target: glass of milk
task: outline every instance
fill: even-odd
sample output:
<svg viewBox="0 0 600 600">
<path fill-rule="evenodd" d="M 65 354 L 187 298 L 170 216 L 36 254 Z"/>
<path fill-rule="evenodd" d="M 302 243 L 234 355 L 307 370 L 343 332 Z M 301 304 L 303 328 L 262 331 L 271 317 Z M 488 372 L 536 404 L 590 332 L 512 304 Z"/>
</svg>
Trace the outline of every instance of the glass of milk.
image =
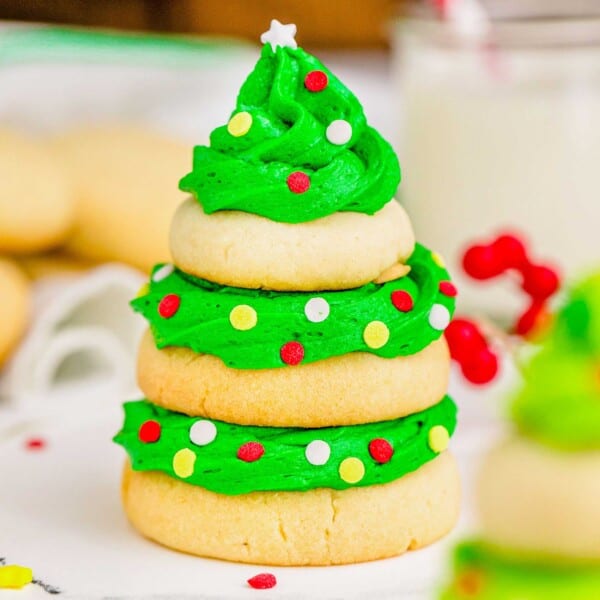
<svg viewBox="0 0 600 600">
<path fill-rule="evenodd" d="M 398 26 L 395 74 L 400 87 L 402 125 L 399 145 L 403 176 L 401 199 L 412 217 L 419 239 L 443 253 L 461 289 L 464 308 L 478 307 L 489 314 L 514 315 L 525 302 L 515 291 L 517 284 L 505 281 L 500 284 L 474 284 L 463 277 L 459 265 L 466 242 L 488 239 L 505 230 L 520 232 L 529 240 L 535 256 L 557 265 L 567 277 L 600 264 L 600 17 L 537 19 L 505 19 L 489 23 L 485 35 L 476 39 L 439 20 L 413 17 Z"/>
</svg>

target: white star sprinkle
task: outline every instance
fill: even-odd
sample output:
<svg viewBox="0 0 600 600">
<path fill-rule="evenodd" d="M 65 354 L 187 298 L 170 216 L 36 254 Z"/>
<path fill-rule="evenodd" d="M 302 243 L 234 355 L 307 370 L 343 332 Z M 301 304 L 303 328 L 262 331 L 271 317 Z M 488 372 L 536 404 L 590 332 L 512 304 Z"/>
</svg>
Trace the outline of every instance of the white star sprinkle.
<svg viewBox="0 0 600 600">
<path fill-rule="evenodd" d="M 295 39 L 297 28 L 295 24 L 283 24 L 276 19 L 272 19 L 269 30 L 261 35 L 260 39 L 263 44 L 270 43 L 274 52 L 277 47 L 283 47 L 298 48 Z"/>
</svg>

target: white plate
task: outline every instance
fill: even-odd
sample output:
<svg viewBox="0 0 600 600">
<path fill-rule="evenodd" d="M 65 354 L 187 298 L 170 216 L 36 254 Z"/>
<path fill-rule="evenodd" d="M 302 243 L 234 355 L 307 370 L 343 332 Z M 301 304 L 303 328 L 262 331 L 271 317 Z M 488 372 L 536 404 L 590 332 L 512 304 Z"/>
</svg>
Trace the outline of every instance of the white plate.
<svg viewBox="0 0 600 600">
<path fill-rule="evenodd" d="M 245 599 L 263 597 L 270 600 L 391 598 L 406 600 L 432 598 L 447 564 L 447 551 L 459 533 L 431 547 L 396 558 L 358 565 L 316 568 L 286 568 L 245 565 L 197 558 L 171 551 L 142 538 L 128 524 L 121 509 L 119 495 L 120 474 L 124 457 L 123 450 L 110 440 L 123 421 L 120 408 L 109 402 L 102 408 L 83 402 L 79 411 L 15 427 L 0 432 L 0 555 L 9 562 L 31 567 L 36 577 L 61 589 L 64 597 L 85 598 L 156 598 Z M 249 577 L 264 571 L 275 573 L 279 584 L 272 590 L 261 591 L 250 589 L 246 582 Z M 37 586 L 28 586 L 27 590 L 12 593 L 2 591 L 2 600 L 14 597 L 50 597 Z M 27 449 L 26 440 L 34 436 L 42 437 L 48 445 L 37 451 Z"/>
</svg>

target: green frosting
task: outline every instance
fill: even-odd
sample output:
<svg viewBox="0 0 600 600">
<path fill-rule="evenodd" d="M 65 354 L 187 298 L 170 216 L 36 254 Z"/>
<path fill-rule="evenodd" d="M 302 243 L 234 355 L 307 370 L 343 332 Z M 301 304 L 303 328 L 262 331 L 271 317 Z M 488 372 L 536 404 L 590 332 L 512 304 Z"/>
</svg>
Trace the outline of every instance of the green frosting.
<svg viewBox="0 0 600 600">
<path fill-rule="evenodd" d="M 544 564 L 523 562 L 517 557 L 512 558 L 498 554 L 483 543 L 475 541 L 464 543 L 456 548 L 454 558 L 454 581 L 440 596 L 440 600 L 590 600 L 600 596 L 600 566 L 560 566 L 556 564 Z"/>
<path fill-rule="evenodd" d="M 539 351 L 524 368 L 525 383 L 514 400 L 512 407 L 512 415 L 523 433 L 550 445 L 569 450 L 600 449 L 600 274 L 590 278 L 573 290 L 567 303 L 558 314 L 553 328 Z"/>
<path fill-rule="evenodd" d="M 448 272 L 437 264 L 429 250 L 418 245 L 408 263 L 412 267 L 408 276 L 383 284 L 371 283 L 353 290 L 309 293 L 299 292 L 288 293 L 227 287 L 193 277 L 176 270 L 158 282 L 151 278 L 149 292 L 133 301 L 131 305 L 149 321 L 157 347 L 180 346 L 220 357 L 227 366 L 245 369 L 260 369 L 286 366 L 280 350 L 289 341 L 298 342 L 304 347 L 304 364 L 355 351 L 367 351 L 386 358 L 414 354 L 441 336 L 443 327 L 454 312 L 455 300 L 439 291 L 439 283 L 449 279 Z M 232 309 L 240 305 L 250 306 L 256 311 L 257 321 L 255 326 L 247 330 L 233 328 L 229 318 Z M 389 330 L 389 340 L 379 348 L 368 347 L 363 336 L 366 326 L 373 321 L 381 321 Z M 307 303 L 315 297 L 325 300 L 329 307 L 329 316 L 320 322 L 310 321 L 305 312 Z M 180 297 L 180 305 L 176 313 L 167 319 L 159 314 L 161 299 L 170 294 Z M 407 292 L 412 298 L 415 306 L 408 312 L 399 311 L 392 302 L 395 292 Z"/>
<path fill-rule="evenodd" d="M 330 488 L 341 490 L 351 487 L 383 484 L 397 479 L 417 469 L 438 454 L 429 448 L 428 435 L 432 426 L 444 426 L 451 435 L 456 426 L 456 406 L 448 396 L 439 403 L 424 411 L 400 419 L 361 425 L 311 429 L 244 426 L 217 421 L 210 421 L 216 428 L 216 437 L 206 445 L 196 445 L 190 439 L 190 431 L 195 422 L 208 420 L 169 411 L 145 401 L 125 403 L 125 424 L 114 440 L 125 448 L 131 460 L 132 468 L 139 471 L 161 471 L 171 476 L 218 493 L 230 495 L 244 494 L 254 491 L 303 491 L 316 488 Z M 348 483 L 340 476 L 340 464 L 350 456 L 361 461 L 365 468 L 363 478 L 353 483 Z M 307 445 L 316 440 L 321 440 L 330 446 L 330 456 L 325 464 L 313 465 L 307 458 Z M 369 444 L 373 439 L 384 439 L 393 447 L 393 454 L 390 460 L 382 465 L 370 455 Z M 179 477 L 173 464 L 176 453 L 185 449 L 191 451 L 195 457 L 192 472 L 183 477 Z M 265 449 L 262 457 L 253 462 L 246 462 L 237 456 L 239 448 L 248 442 L 258 442 Z M 158 441 L 151 443 L 142 442 L 138 433 L 142 424 L 150 420 L 160 423 L 161 432 Z"/>
<path fill-rule="evenodd" d="M 400 180 L 400 168 L 394 150 L 374 129 L 368 126 L 361 105 L 354 95 L 314 57 L 299 48 L 279 47 L 275 51 L 266 43 L 259 60 L 239 92 L 236 108 L 232 114 L 248 112 L 253 120 L 247 134 L 236 137 L 229 132 L 227 126 L 217 127 L 210 136 L 210 147 L 202 146 L 195 147 L 192 171 L 181 180 L 180 189 L 194 194 L 207 214 L 226 209 L 235 209 L 263 216 L 276 221 L 294 223 L 309 221 L 340 211 L 352 211 L 373 214 L 394 196 Z M 353 129 L 349 142 L 338 145 L 330 142 L 326 135 L 327 125 L 336 120 L 346 120 Z M 310 177 L 310 188 L 302 193 L 294 193 L 288 188 L 287 179 L 290 174 L 299 171 Z M 304 84 L 307 73 L 316 70 L 327 73 L 328 85 L 321 91 L 310 91 Z"/>
</svg>

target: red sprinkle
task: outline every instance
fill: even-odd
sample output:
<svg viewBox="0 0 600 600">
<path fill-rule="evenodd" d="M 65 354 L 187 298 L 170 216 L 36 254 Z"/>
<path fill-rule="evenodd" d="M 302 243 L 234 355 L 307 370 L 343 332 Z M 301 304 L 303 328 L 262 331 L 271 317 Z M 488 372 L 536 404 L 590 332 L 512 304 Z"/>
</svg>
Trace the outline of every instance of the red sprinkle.
<svg viewBox="0 0 600 600">
<path fill-rule="evenodd" d="M 140 427 L 138 432 L 138 436 L 141 442 L 146 443 L 153 443 L 157 442 L 160 438 L 161 434 L 161 425 L 156 421 L 152 420 L 148 420 L 143 423 Z"/>
<path fill-rule="evenodd" d="M 246 442 L 239 448 L 237 454 L 237 458 L 246 462 L 253 462 L 259 460 L 263 456 L 265 451 L 263 446 L 258 442 Z"/>
<path fill-rule="evenodd" d="M 319 70 L 315 70 L 308 73 L 305 77 L 304 84 L 307 89 L 312 92 L 317 92 L 321 91 L 327 87 L 328 83 L 328 77 L 326 73 Z"/>
<path fill-rule="evenodd" d="M 439 291 L 444 295 L 450 297 L 456 297 L 458 293 L 456 286 L 450 281 L 441 281 L 439 285 Z"/>
<path fill-rule="evenodd" d="M 280 350 L 280 355 L 283 362 L 289 365 L 293 366 L 298 364 L 303 361 L 304 355 L 304 349 L 303 345 L 299 342 L 295 341 L 290 341 L 283 345 Z"/>
<path fill-rule="evenodd" d="M 180 306 L 181 300 L 179 296 L 175 294 L 168 294 L 162 298 L 158 306 L 158 311 L 161 317 L 166 318 L 170 318 L 175 315 L 178 310 Z"/>
<path fill-rule="evenodd" d="M 257 589 L 268 589 L 272 588 L 276 586 L 277 582 L 275 575 L 268 573 L 260 573 L 251 578 L 246 581 L 252 588 Z"/>
<path fill-rule="evenodd" d="M 402 312 L 408 312 L 412 310 L 414 306 L 414 302 L 412 296 L 408 292 L 401 290 L 397 290 L 391 293 L 391 299 L 392 303 L 396 309 Z"/>
<path fill-rule="evenodd" d="M 383 464 L 388 462 L 392 457 L 394 452 L 393 448 L 390 443 L 386 440 L 381 438 L 377 438 L 372 440 L 369 444 L 369 452 L 373 459 L 379 463 Z"/>
<path fill-rule="evenodd" d="M 308 175 L 300 171 L 297 171 L 290 174 L 287 179 L 287 184 L 290 191 L 294 193 L 299 194 L 306 192 L 310 187 L 310 179 Z"/>
<path fill-rule="evenodd" d="M 29 450 L 33 450 L 37 451 L 43 449 L 46 445 L 46 441 L 41 438 L 31 438 L 25 441 L 25 447 Z"/>
</svg>

